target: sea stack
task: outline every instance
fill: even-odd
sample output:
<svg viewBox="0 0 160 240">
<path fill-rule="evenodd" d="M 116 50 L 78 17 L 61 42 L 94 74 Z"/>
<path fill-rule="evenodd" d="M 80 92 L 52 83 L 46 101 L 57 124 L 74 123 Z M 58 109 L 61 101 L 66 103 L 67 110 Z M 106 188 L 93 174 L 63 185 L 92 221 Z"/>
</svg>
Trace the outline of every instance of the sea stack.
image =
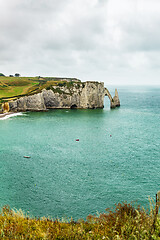
<svg viewBox="0 0 160 240">
<path fill-rule="evenodd" d="M 110 103 L 111 103 L 110 106 L 111 108 L 115 108 L 120 106 L 120 102 L 117 89 L 115 89 L 115 95 Z"/>
</svg>

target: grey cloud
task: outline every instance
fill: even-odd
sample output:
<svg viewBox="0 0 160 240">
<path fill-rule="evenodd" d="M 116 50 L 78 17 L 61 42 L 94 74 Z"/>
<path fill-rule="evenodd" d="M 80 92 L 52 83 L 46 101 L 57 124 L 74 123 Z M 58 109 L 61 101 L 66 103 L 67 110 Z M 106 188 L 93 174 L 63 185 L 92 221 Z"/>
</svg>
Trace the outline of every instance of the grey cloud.
<svg viewBox="0 0 160 240">
<path fill-rule="evenodd" d="M 145 8 L 137 14 L 134 9 L 130 9 L 130 4 L 133 0 L 122 0 L 121 3 L 117 0 L 74 0 L 63 0 L 59 1 L 55 0 L 41 0 L 37 1 L 33 0 L 4 0 L 0 0 L 0 56 L 1 72 L 9 73 L 14 70 L 27 75 L 41 75 L 72 76 L 84 79 L 91 79 L 103 81 L 107 78 L 112 79 L 114 84 L 115 76 L 119 81 L 123 81 L 123 76 L 127 76 L 130 82 L 134 75 L 139 79 L 140 71 L 151 71 L 157 69 L 159 65 L 156 61 L 159 61 L 160 39 L 159 29 L 160 17 L 160 10 L 154 13 Z M 151 4 L 151 0 L 147 0 L 147 4 Z M 146 0 L 140 2 L 146 3 Z M 143 20 L 141 13 L 143 11 Z M 159 6 L 157 0 L 156 5 Z"/>
</svg>

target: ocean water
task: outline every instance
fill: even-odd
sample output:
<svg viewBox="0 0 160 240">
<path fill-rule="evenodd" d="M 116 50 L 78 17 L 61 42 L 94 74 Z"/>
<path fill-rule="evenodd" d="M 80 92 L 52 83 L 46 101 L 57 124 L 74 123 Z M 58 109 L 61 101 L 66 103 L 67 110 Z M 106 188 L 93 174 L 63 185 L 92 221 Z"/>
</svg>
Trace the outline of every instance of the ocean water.
<svg viewBox="0 0 160 240">
<path fill-rule="evenodd" d="M 71 216 L 75 219 L 84 218 L 90 214 L 95 214 L 98 212 L 104 212 L 106 208 L 113 207 L 115 203 L 136 201 L 144 207 L 148 206 L 148 197 L 155 199 L 155 194 L 160 188 L 160 87 L 126 87 L 122 86 L 118 88 L 121 103 L 121 107 L 113 110 L 109 109 L 109 100 L 105 97 L 105 108 L 92 110 L 54 110 L 46 112 L 30 112 L 0 121 L 0 206 L 8 204 L 13 208 L 21 209 L 33 216 L 48 216 L 61 218 Z M 25 155 L 30 156 L 29 159 L 24 158 Z M 114 87 L 109 87 L 112 93 Z"/>
</svg>

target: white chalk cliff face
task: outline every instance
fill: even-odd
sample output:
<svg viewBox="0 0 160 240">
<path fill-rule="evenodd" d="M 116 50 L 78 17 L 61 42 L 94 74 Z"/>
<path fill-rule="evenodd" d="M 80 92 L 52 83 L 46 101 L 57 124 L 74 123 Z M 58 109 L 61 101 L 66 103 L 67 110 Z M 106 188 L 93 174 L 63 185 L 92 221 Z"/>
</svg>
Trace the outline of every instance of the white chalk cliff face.
<svg viewBox="0 0 160 240">
<path fill-rule="evenodd" d="M 85 109 L 104 108 L 104 96 L 106 95 L 110 98 L 111 104 L 111 108 L 113 107 L 120 106 L 119 98 L 118 97 L 118 92 L 114 101 L 111 96 L 108 90 L 104 86 L 104 82 L 87 82 L 83 83 L 79 82 L 77 83 L 73 83 L 71 87 L 63 86 L 51 86 L 50 89 L 43 89 L 41 93 L 36 94 L 29 96 L 22 97 L 16 100 L 9 103 L 10 111 L 44 111 L 48 109 L 63 108 L 76 108 Z"/>
</svg>

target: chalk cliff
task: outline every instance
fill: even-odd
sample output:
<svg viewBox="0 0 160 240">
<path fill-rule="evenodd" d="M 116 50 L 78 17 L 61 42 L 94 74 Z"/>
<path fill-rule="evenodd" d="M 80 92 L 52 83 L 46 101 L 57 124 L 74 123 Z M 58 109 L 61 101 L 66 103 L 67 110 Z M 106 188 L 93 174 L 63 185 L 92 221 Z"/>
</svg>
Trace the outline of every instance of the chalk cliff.
<svg viewBox="0 0 160 240">
<path fill-rule="evenodd" d="M 120 102 L 117 89 L 115 89 L 115 95 L 112 100 L 111 107 L 112 108 L 119 107 L 120 106 Z"/>
<path fill-rule="evenodd" d="M 43 89 L 40 93 L 29 96 L 25 96 L 18 99 L 14 101 L 9 102 L 9 111 L 44 111 L 48 109 L 63 108 L 76 108 L 85 109 L 104 108 L 104 97 L 106 94 L 109 98 L 111 103 L 111 108 L 115 108 L 116 106 L 120 106 L 120 103 L 117 90 L 113 99 L 109 92 L 105 87 L 103 82 L 89 82 L 89 81 L 84 83 L 80 82 L 75 82 L 68 87 L 67 83 L 60 86 L 50 86 L 46 89 Z"/>
</svg>

